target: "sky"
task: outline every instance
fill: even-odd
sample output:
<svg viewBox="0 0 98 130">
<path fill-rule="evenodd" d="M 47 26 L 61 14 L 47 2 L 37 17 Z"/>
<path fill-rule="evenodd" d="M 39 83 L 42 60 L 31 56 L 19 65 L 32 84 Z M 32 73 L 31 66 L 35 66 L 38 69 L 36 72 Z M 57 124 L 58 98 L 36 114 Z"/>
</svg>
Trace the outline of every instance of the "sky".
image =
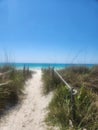
<svg viewBox="0 0 98 130">
<path fill-rule="evenodd" d="M 48 63 L 97 63 L 98 65 L 98 4 L 97 0 L 0 0 L 0 61 L 3 62 L 8 58 L 10 62 L 30 62 L 43 63 L 41 62 Z"/>
</svg>

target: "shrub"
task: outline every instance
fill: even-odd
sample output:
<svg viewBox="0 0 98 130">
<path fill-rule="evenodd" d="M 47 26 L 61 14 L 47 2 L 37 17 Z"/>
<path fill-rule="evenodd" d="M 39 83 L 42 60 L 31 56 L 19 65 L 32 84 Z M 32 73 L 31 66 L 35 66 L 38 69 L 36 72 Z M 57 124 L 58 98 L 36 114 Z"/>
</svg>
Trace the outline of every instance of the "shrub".
<svg viewBox="0 0 98 130">
<path fill-rule="evenodd" d="M 69 68 L 61 70 L 59 70 L 59 72 L 65 80 L 69 83 L 74 87 L 78 87 L 78 93 L 75 97 L 75 119 L 73 119 L 72 114 L 72 108 L 70 92 L 69 92 L 61 81 L 54 72 L 53 69 L 50 68 L 48 69 L 43 70 L 43 74 L 44 88 L 45 94 L 49 93 L 51 91 L 55 90 L 53 98 L 49 105 L 49 111 L 46 121 L 48 125 L 58 126 L 61 130 L 83 130 L 84 128 L 88 130 L 97 130 L 98 126 L 98 109 L 96 105 L 95 106 L 96 96 L 95 91 L 91 91 L 94 90 L 95 86 L 91 86 L 96 83 L 96 86 L 98 86 L 98 82 L 95 82 L 96 79 L 98 81 L 97 77 L 95 74 L 95 72 L 97 68 L 73 68 Z M 72 121 L 72 126 L 70 126 L 70 121 Z M 93 84 L 91 81 L 93 80 Z M 88 85 L 89 83 L 89 87 Z M 91 79 L 92 77 L 92 80 Z"/>
<path fill-rule="evenodd" d="M 27 69 L 26 69 L 25 73 L 26 72 L 24 76 L 23 71 L 24 70 L 16 70 L 15 67 L 9 66 L 5 66 L 1 68 L 0 67 L 0 72 L 5 72 L 11 70 L 11 72 L 5 76 L 4 77 L 6 78 L 2 79 L 1 77 L 0 82 L 0 83 L 8 81 L 12 81 L 10 83 L 3 86 L 0 86 L 0 113 L 1 115 L 4 111 L 5 110 L 17 104 L 20 99 L 20 97 L 23 93 L 24 85 L 26 80 L 32 76 L 32 72 Z"/>
<path fill-rule="evenodd" d="M 59 79 L 57 75 L 54 73 L 54 69 L 52 68 L 47 68 L 49 69 L 44 69 L 42 70 L 43 74 L 42 79 L 44 83 L 43 92 L 44 94 L 48 94 L 50 92 L 54 90 L 58 87 L 58 84 L 62 84 L 62 83 Z"/>
<path fill-rule="evenodd" d="M 72 115 L 72 106 L 70 98 L 70 92 L 63 86 L 59 86 L 54 93 L 54 96 L 50 104 L 49 105 L 49 111 L 48 115 L 46 119 L 46 122 L 50 125 L 60 126 L 58 127 L 62 130 L 67 130 L 71 128 L 71 126 L 69 124 L 70 119 L 73 123 L 73 128 L 76 130 L 86 128 L 88 130 L 97 130 L 98 126 L 98 110 L 96 106 L 94 104 L 95 98 L 92 92 L 91 91 L 87 91 L 87 89 L 83 88 L 81 88 L 80 92 L 76 95 L 75 100 L 75 110 L 76 114 L 75 116 L 75 120 L 73 120 Z"/>
</svg>

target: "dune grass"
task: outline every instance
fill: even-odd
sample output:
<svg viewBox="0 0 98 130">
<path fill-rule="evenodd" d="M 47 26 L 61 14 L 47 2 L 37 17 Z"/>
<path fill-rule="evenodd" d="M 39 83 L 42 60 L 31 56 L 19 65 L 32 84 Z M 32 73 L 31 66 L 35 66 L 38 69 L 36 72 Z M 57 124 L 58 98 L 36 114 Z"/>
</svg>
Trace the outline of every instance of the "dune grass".
<svg viewBox="0 0 98 130">
<path fill-rule="evenodd" d="M 3 114 L 4 110 L 8 109 L 17 104 L 20 99 L 20 98 L 23 93 L 22 94 L 24 87 L 25 81 L 29 78 L 31 77 L 32 73 L 28 68 L 25 68 L 25 71 L 24 69 L 22 70 L 18 70 L 14 67 L 10 65 L 11 66 L 6 66 L 0 67 L 0 73 L 3 73 L 8 71 L 11 70 L 11 72 L 10 72 L 4 76 L 4 77 L 3 79 L 1 75 L 0 78 L 0 83 L 6 82 L 7 81 L 11 81 L 7 84 L 2 86 L 0 86 L 0 115 Z"/>
<path fill-rule="evenodd" d="M 42 79 L 44 83 L 43 93 L 46 94 L 47 94 L 52 91 L 56 89 L 60 84 L 62 84 L 61 80 L 58 79 L 60 78 L 56 75 L 55 74 L 53 68 L 48 68 L 50 69 L 43 69 L 42 72 L 43 72 Z"/>
<path fill-rule="evenodd" d="M 66 88 L 63 83 L 61 83 L 60 79 L 56 76 L 53 70 L 54 69 L 47 69 L 43 70 L 43 74 L 44 88 L 43 87 L 44 94 L 48 94 L 51 91 L 55 92 L 52 100 L 50 103 L 48 108 L 49 110 L 48 116 L 46 117 L 46 121 L 48 125 L 56 126 L 59 127 L 60 130 L 83 130 L 84 128 L 87 130 L 97 130 L 98 128 L 98 109 L 95 103 L 97 96 L 97 89 L 98 83 L 95 81 L 98 80 L 97 75 L 98 67 L 89 68 L 80 66 L 81 67 L 73 67 L 61 70 L 59 70 L 59 72 L 66 81 L 72 86 L 76 88 L 77 88 L 78 92 L 76 96 L 75 97 L 75 118 L 73 121 L 72 114 L 72 107 L 70 91 L 66 89 Z M 91 80 L 92 78 L 92 82 Z"/>
<path fill-rule="evenodd" d="M 89 68 L 80 66 L 81 67 L 70 67 L 70 68 L 59 71 L 59 73 L 64 77 L 62 78 L 66 79 L 66 81 L 74 87 L 78 89 L 79 88 L 82 86 L 84 86 L 89 89 L 91 89 L 96 92 L 98 92 L 98 77 L 97 79 L 98 75 L 98 66 L 94 66 L 93 68 Z"/>
</svg>

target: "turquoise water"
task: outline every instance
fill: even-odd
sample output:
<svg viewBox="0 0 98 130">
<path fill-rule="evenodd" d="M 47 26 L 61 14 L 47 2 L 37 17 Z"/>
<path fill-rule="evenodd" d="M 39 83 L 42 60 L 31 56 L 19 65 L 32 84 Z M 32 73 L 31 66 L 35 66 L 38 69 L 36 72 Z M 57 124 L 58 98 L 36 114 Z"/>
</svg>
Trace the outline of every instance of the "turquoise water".
<svg viewBox="0 0 98 130">
<path fill-rule="evenodd" d="M 10 64 L 14 66 L 19 69 L 22 69 L 24 66 L 25 64 L 25 66 L 30 68 L 31 69 L 39 69 L 43 68 L 54 67 L 56 69 L 60 69 L 69 67 L 74 66 L 83 66 L 92 67 L 98 64 L 61 64 L 49 63 L 8 63 Z M 3 65 L 9 64 L 7 63 L 0 63 L 0 66 L 5 66 Z"/>
</svg>

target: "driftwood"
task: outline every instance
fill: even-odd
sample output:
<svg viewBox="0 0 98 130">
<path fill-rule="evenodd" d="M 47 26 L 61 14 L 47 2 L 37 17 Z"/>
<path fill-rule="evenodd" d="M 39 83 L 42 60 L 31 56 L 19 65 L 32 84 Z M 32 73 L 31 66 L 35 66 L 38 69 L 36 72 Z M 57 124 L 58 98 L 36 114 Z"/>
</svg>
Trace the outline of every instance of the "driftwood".
<svg viewBox="0 0 98 130">
<path fill-rule="evenodd" d="M 10 73 L 12 70 L 9 70 L 9 71 L 1 73 L 0 72 L 0 76 L 3 76 Z"/>
<path fill-rule="evenodd" d="M 2 83 L 1 82 L 0 87 L 3 86 L 7 85 L 13 81 L 10 80 L 8 81 L 4 82 L 6 83 Z"/>
<path fill-rule="evenodd" d="M 2 77 L 2 81 L 5 81 L 5 79 L 8 79 L 9 75 L 8 74 L 13 71 L 11 70 L 1 73 L 0 74 L 1 79 Z"/>
<path fill-rule="evenodd" d="M 0 83 L 0 87 L 3 86 L 7 85 L 13 81 L 9 80 L 5 82 L 4 81 L 5 77 L 13 70 L 10 70 L 2 73 L 0 73 L 0 75 L 1 79 L 2 77 L 2 81 L 5 83 Z"/>
</svg>

